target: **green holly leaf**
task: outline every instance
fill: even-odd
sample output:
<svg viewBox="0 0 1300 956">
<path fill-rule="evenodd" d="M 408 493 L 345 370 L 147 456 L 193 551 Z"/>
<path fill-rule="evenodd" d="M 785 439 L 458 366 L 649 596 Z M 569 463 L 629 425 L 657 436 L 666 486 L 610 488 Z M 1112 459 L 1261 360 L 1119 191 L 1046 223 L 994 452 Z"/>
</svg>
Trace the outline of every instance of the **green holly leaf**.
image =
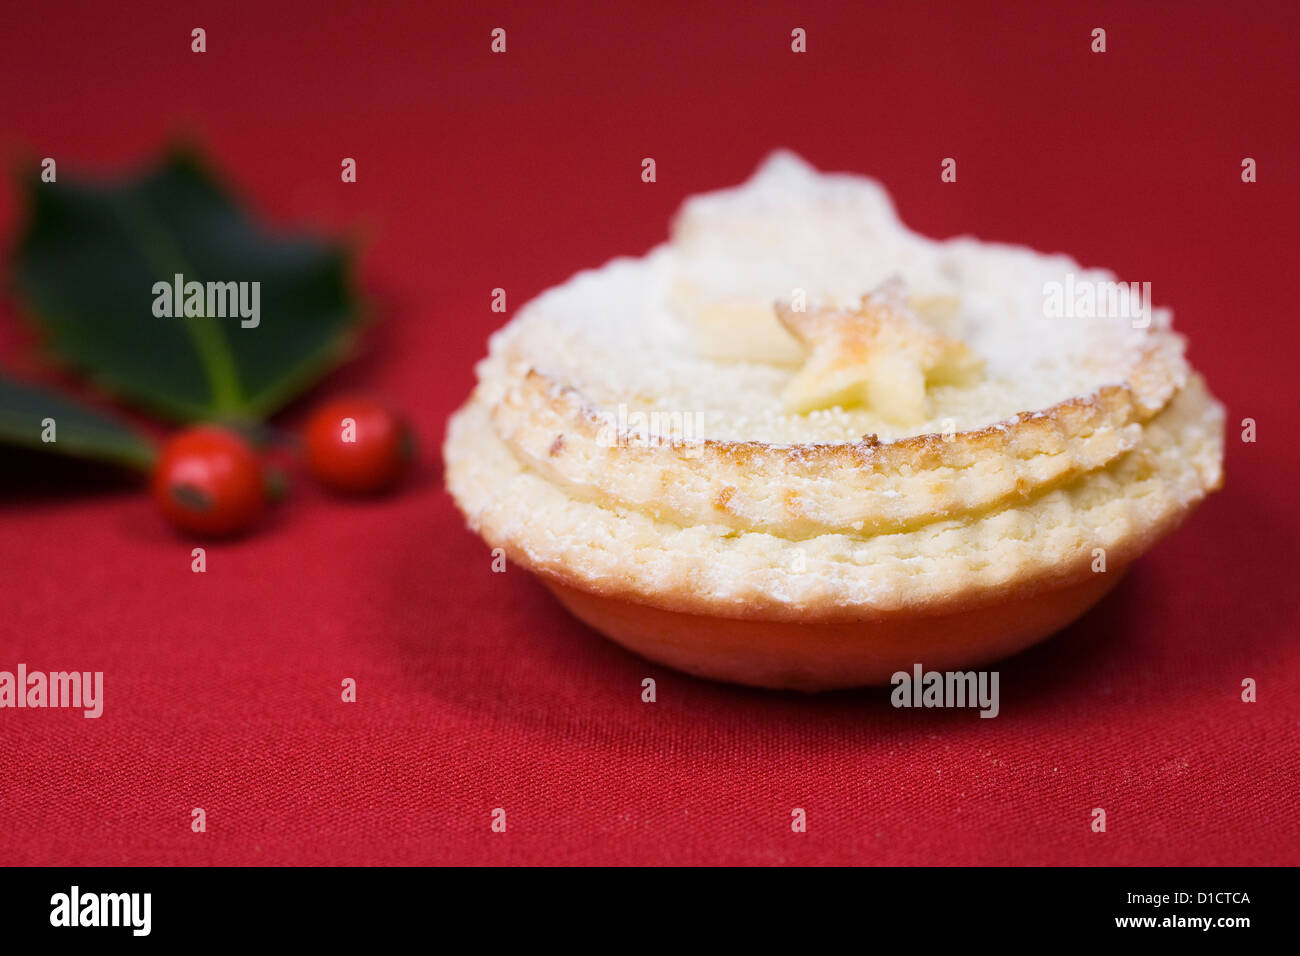
<svg viewBox="0 0 1300 956">
<path fill-rule="evenodd" d="M 0 375 L 0 443 L 20 445 L 72 456 L 81 457 L 146 469 L 153 460 L 154 450 L 150 439 L 126 423 L 56 392 L 15 382 Z"/>
<path fill-rule="evenodd" d="M 175 152 L 143 176 L 111 185 L 64 180 L 46 184 L 34 170 L 24 183 L 30 214 L 15 253 L 15 284 L 21 299 L 54 356 L 89 376 L 100 387 L 124 401 L 174 420 L 260 420 L 286 403 L 349 355 L 364 308 L 353 287 L 353 255 L 343 244 L 312 237 L 274 235 L 245 211 L 191 153 Z"/>
</svg>

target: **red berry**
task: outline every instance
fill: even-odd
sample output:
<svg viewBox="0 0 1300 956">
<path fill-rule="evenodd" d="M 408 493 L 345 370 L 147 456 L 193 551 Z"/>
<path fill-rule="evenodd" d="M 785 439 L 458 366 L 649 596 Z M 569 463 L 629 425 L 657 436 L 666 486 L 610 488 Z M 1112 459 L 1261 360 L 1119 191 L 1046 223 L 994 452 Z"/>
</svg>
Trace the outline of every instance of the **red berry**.
<svg viewBox="0 0 1300 956">
<path fill-rule="evenodd" d="M 351 396 L 332 400 L 319 407 L 309 420 L 304 431 L 306 468 L 320 483 L 334 491 L 359 494 L 374 493 L 390 489 L 400 480 L 413 456 L 414 447 L 411 429 L 402 417 L 380 402 L 365 397 Z"/>
<path fill-rule="evenodd" d="M 235 432 L 217 426 L 196 426 L 182 431 L 165 444 L 154 467 L 151 488 L 155 502 L 172 524 L 183 531 L 205 535 L 227 535 L 248 530 L 262 514 L 267 500 L 266 474 L 261 459 L 244 438 Z"/>
</svg>

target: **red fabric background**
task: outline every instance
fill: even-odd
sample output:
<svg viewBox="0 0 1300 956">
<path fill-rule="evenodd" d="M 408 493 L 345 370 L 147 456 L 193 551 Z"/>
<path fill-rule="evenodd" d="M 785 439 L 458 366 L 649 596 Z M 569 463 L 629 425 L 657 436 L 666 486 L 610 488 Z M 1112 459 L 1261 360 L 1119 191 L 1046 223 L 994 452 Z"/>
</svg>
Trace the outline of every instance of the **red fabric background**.
<svg viewBox="0 0 1300 956">
<path fill-rule="evenodd" d="M 402 495 L 377 503 L 337 503 L 302 483 L 270 528 L 242 542 L 210 547 L 207 575 L 190 573 L 189 543 L 168 533 L 142 494 L 10 454 L 0 535 L 0 668 L 105 670 L 105 715 L 98 721 L 60 710 L 0 712 L 0 862 L 21 864 L 646 863 L 1278 864 L 1300 862 L 1296 556 L 1296 277 L 1300 188 L 1295 4 L 1269 4 L 971 4 L 746 4 L 506 5 L 460 12 L 426 4 L 180 5 L 29 4 L 8 11 L 0 38 L 0 131 L 7 152 L 57 157 L 61 171 L 111 171 L 147 156 L 178 128 L 197 131 L 246 197 L 276 221 L 358 230 L 368 239 L 364 276 L 388 303 L 367 355 L 315 394 L 355 385 L 389 394 L 412 412 L 425 446 L 419 475 Z M 1229 428 L 1227 485 L 1080 624 L 1002 666 L 1002 716 L 892 710 L 882 690 L 811 698 L 727 688 L 682 676 L 625 654 L 571 619 L 520 569 L 499 576 L 442 491 L 438 450 L 446 417 L 472 386 L 472 364 L 502 317 L 488 310 L 493 287 L 507 288 L 511 309 L 576 270 L 657 244 L 683 195 L 741 181 L 768 150 L 786 144 L 825 168 L 861 170 L 885 181 L 909 225 L 934 236 L 966 233 L 1060 251 L 1154 285 L 1230 416 L 1258 420 L 1257 444 Z M 0 356 L 8 368 L 34 367 L 9 305 L 0 316 Z M 18 211 L 10 188 L 0 192 L 0 235 L 10 244 Z M 340 157 L 358 158 L 360 183 L 339 183 Z M 489 30 L 508 28 L 508 54 L 489 54 Z M 939 183 L 942 157 L 958 158 L 959 184 Z M 207 28 L 208 53 L 189 53 L 191 27 Z M 808 54 L 788 51 L 792 27 L 808 29 Z M 1109 53 L 1089 52 L 1092 27 L 1107 28 Z M 658 679 L 658 703 L 640 703 L 642 677 Z M 359 702 L 339 702 L 341 678 L 358 680 Z M 1239 702 L 1242 678 L 1258 680 L 1259 703 Z M 643 156 L 658 160 L 658 183 L 639 182 Z M 206 808 L 208 833 L 190 832 L 190 808 Z M 1259 183 L 1239 181 L 1244 156 L 1258 160 Z M 1109 832 L 1090 832 L 1091 808 L 1108 810 Z M 808 833 L 791 833 L 791 808 L 808 810 Z M 508 832 L 489 831 L 492 808 L 507 808 Z"/>
</svg>

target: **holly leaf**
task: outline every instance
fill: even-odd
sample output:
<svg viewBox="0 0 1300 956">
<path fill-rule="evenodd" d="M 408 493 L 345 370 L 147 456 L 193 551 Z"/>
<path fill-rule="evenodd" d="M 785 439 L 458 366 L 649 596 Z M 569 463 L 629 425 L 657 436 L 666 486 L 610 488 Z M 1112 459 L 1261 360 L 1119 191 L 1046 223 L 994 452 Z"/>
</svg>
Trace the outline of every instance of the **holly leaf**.
<svg viewBox="0 0 1300 956">
<path fill-rule="evenodd" d="M 47 184 L 34 170 L 24 183 L 30 214 L 15 251 L 15 284 L 20 298 L 54 356 L 89 376 L 98 386 L 125 401 L 174 420 L 261 420 L 289 401 L 349 355 L 364 310 L 352 282 L 353 255 L 343 244 L 305 235 L 277 236 L 246 212 L 192 153 L 173 152 L 146 175 L 110 185 L 63 179 Z"/>
<path fill-rule="evenodd" d="M 155 457 L 150 439 L 126 423 L 56 392 L 16 382 L 0 375 L 0 442 L 146 469 Z"/>
</svg>

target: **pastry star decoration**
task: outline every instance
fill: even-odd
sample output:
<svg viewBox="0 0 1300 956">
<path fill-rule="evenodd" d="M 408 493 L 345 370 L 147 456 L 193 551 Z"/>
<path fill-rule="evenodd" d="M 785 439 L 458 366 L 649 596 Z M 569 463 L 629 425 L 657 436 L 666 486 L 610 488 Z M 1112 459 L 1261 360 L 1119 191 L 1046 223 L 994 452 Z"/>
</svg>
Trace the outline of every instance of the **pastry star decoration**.
<svg viewBox="0 0 1300 956">
<path fill-rule="evenodd" d="M 895 277 L 862 298 L 856 310 L 824 308 L 796 312 L 786 303 L 777 303 L 776 310 L 781 323 L 810 350 L 802 369 L 786 387 L 783 397 L 787 412 L 797 415 L 828 407 L 865 405 L 888 421 L 904 424 L 926 421 L 930 416 L 926 384 L 954 384 L 969 381 L 980 373 L 983 363 L 964 343 L 942 334 L 924 323 L 906 303 L 902 280 Z"/>
</svg>

